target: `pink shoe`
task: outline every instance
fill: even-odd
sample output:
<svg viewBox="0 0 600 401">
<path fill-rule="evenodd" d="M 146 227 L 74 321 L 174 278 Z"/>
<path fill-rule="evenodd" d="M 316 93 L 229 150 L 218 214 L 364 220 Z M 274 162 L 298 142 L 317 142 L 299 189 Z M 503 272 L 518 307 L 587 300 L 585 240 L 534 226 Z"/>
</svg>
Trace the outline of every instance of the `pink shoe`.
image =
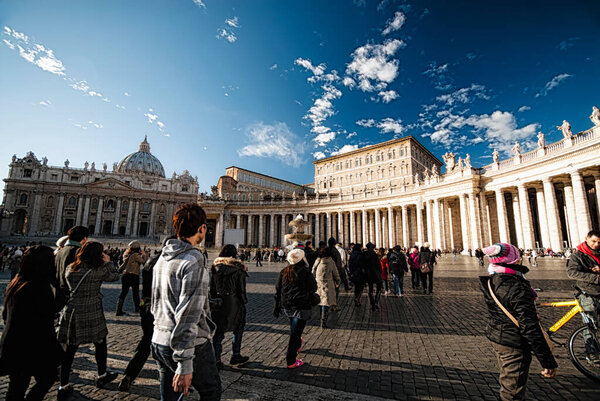
<svg viewBox="0 0 600 401">
<path fill-rule="evenodd" d="M 298 350 L 297 351 L 297 352 L 301 352 L 302 350 L 303 343 L 303 339 L 301 336 L 301 344 Z"/>
<path fill-rule="evenodd" d="M 295 363 L 291 365 L 288 366 L 288 369 L 293 369 L 301 366 L 305 363 L 300 359 L 297 359 Z"/>
</svg>

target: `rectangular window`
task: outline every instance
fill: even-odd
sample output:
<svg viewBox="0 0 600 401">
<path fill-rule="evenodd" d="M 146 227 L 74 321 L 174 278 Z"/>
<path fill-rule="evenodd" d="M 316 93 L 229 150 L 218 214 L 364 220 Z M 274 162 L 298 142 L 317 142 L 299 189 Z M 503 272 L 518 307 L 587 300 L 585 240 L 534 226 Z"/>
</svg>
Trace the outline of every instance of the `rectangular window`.
<svg viewBox="0 0 600 401">
<path fill-rule="evenodd" d="M 79 179 L 79 177 L 75 175 L 74 175 L 70 177 L 71 182 L 77 182 Z"/>
<path fill-rule="evenodd" d="M 51 179 L 57 181 L 58 179 L 58 174 L 52 174 L 51 177 Z"/>
<path fill-rule="evenodd" d="M 32 170 L 30 169 L 25 169 L 24 172 L 24 177 L 32 177 Z"/>
</svg>

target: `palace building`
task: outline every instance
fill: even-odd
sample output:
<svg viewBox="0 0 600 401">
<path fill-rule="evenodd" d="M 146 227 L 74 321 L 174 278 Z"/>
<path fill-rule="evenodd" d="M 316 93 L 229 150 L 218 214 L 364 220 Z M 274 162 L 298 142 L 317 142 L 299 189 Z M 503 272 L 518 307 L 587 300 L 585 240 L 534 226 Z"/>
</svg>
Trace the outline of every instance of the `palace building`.
<svg viewBox="0 0 600 401">
<path fill-rule="evenodd" d="M 579 244 L 590 229 L 600 228 L 600 120 L 596 119 L 592 128 L 576 134 L 571 133 L 567 122 L 562 128 L 564 139 L 548 145 L 540 132 L 537 149 L 524 153 L 520 153 L 520 145 L 516 143 L 511 157 L 501 160 L 495 150 L 492 164 L 473 168 L 468 154 L 461 157 L 448 152 L 439 160 L 412 136 L 389 141 L 314 161 L 315 179 L 313 184 L 300 185 L 237 167 L 228 167 L 210 195 L 198 194 L 198 182 L 187 173 L 167 179 L 161 164 L 150 152 L 149 144 L 144 139 L 138 151 L 126 157 L 110 171 L 87 166 L 82 169 L 71 168 L 66 160 L 64 167 L 49 167 L 45 158 L 40 162 L 31 151 L 21 160 L 14 155 L 5 187 L 0 233 L 33 236 L 60 235 L 74 224 L 88 225 L 96 236 L 121 238 L 142 237 L 158 240 L 172 231 L 170 223 L 175 208 L 181 203 L 198 202 L 207 212 L 209 229 L 204 243 L 208 247 L 222 247 L 228 230 L 241 230 L 243 239 L 240 245 L 268 247 L 285 245 L 285 234 L 290 233 L 289 222 L 300 213 L 310 222 L 309 230 L 317 242 L 333 236 L 342 244 L 374 242 L 377 247 L 408 246 L 429 242 L 433 248 L 467 250 L 486 246 L 496 242 L 510 242 L 522 248 L 550 248 L 556 251 Z"/>
</svg>

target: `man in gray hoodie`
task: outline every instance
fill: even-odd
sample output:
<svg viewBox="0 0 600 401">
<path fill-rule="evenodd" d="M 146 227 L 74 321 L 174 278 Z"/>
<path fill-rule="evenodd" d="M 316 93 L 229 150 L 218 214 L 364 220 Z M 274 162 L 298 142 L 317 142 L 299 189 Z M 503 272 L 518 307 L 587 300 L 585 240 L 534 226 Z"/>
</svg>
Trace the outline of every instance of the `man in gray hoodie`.
<svg viewBox="0 0 600 401">
<path fill-rule="evenodd" d="M 191 384 L 197 390 L 202 401 L 220 400 L 221 384 L 211 340 L 215 331 L 215 324 L 210 320 L 209 297 L 209 272 L 205 257 L 196 246 L 202 242 L 207 231 L 205 211 L 196 204 L 185 204 L 174 214 L 173 223 L 177 237 L 167 242 L 153 270 L 152 297 L 151 311 L 154 318 L 154 333 L 152 339 L 152 353 L 159 366 L 161 401 L 176 401 L 182 392 L 187 395 Z"/>
</svg>

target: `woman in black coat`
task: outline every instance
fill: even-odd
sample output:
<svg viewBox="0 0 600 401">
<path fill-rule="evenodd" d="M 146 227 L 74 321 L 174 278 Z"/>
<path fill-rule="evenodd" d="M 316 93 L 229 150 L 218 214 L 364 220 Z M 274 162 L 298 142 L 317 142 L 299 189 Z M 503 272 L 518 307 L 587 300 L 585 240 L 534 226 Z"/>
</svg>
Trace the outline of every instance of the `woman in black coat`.
<svg viewBox="0 0 600 401">
<path fill-rule="evenodd" d="M 236 258 L 237 251 L 234 245 L 228 244 L 223 248 L 211 267 L 210 294 L 212 300 L 221 299 L 220 306 L 211 310 L 212 318 L 217 327 L 213 340 L 213 345 L 218 368 L 223 369 L 223 363 L 221 362 L 222 344 L 225 332 L 233 331 L 231 365 L 238 365 L 248 362 L 249 358 L 241 355 L 241 344 L 246 318 L 246 305 L 248 301 L 246 294 L 246 280 L 247 274 L 245 265 Z"/>
<path fill-rule="evenodd" d="M 10 379 L 6 400 L 24 400 L 32 375 L 37 381 L 27 395 L 27 400 L 42 400 L 56 379 L 57 368 L 60 363 L 63 352 L 56 338 L 54 327 L 54 316 L 57 311 L 52 285 L 55 272 L 53 250 L 46 246 L 36 246 L 24 252 L 19 272 L 6 288 L 3 316 L 5 326 L 0 343 L 0 370 L 3 375 L 8 374 Z"/>
<path fill-rule="evenodd" d="M 307 267 L 308 264 L 305 258 L 305 252 L 301 249 L 293 249 L 287 256 L 288 265 L 280 273 L 276 286 L 274 316 L 279 317 L 282 311 L 288 318 L 290 322 L 290 337 L 286 357 L 287 367 L 291 369 L 304 365 L 302 359 L 297 359 L 297 355 L 302 346 L 302 334 L 307 322 L 311 317 L 312 306 L 317 304 L 311 302 L 311 297 L 317 290 L 317 284 L 316 280 Z"/>
</svg>

